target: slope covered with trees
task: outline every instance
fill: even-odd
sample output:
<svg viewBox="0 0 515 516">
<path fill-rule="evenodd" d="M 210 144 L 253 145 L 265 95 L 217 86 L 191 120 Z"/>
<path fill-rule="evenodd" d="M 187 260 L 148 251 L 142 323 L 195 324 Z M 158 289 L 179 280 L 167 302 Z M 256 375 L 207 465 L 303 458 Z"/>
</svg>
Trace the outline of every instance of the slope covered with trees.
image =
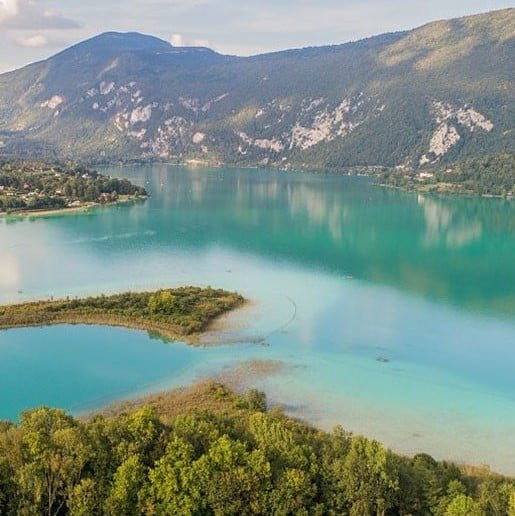
<svg viewBox="0 0 515 516">
<path fill-rule="evenodd" d="M 41 408 L 22 414 L 19 424 L 5 423 L 0 424 L 0 514 L 90 515 L 94 514 L 123 515 L 145 514 L 168 515 L 243 515 L 247 514 L 314 515 L 380 515 L 395 514 L 463 516 L 515 515 L 515 482 L 484 470 L 466 472 L 454 465 L 437 461 L 423 454 L 408 458 L 393 454 L 374 441 L 348 434 L 338 427 L 331 434 L 319 431 L 284 416 L 278 408 L 268 412 L 264 395 L 253 390 L 243 396 L 235 394 L 221 384 L 209 383 L 175 393 L 151 398 L 142 406 L 126 407 L 112 415 L 96 416 L 80 421 L 59 410 Z"/>
<path fill-rule="evenodd" d="M 502 154 L 468 159 L 453 166 L 420 172 L 400 170 L 387 170 L 382 172 L 377 179 L 378 184 L 397 187 L 408 190 L 413 190 L 426 192 L 457 193 L 468 195 L 499 196 L 512 197 L 515 191 L 515 153 Z"/>
</svg>

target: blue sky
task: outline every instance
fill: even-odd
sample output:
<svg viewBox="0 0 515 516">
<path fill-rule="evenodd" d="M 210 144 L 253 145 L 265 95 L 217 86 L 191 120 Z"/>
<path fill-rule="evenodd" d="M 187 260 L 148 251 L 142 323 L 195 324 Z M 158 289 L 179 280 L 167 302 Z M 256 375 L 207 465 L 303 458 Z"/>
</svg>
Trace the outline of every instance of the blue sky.
<svg viewBox="0 0 515 516">
<path fill-rule="evenodd" d="M 155 35 L 179 45 L 206 45 L 220 52 L 241 55 L 247 55 L 295 47 L 341 43 L 381 33 L 412 28 L 433 20 L 460 16 L 513 6 L 515 1 L 488 0 L 360 0 L 0 0 L 0 71 L 5 71 L 51 55 L 57 51 L 78 41 L 108 30 L 137 31 Z"/>
</svg>

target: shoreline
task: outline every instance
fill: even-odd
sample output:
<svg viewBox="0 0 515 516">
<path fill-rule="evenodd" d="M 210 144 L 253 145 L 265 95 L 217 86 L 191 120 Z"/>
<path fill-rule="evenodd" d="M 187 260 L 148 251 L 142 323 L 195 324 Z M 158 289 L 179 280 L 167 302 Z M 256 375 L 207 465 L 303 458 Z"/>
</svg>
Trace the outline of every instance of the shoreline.
<svg viewBox="0 0 515 516">
<path fill-rule="evenodd" d="M 451 196 L 455 198 L 463 198 L 490 199 L 512 201 L 514 197 L 506 195 L 486 194 L 475 193 L 471 191 L 465 191 L 457 189 L 439 190 L 425 190 L 421 188 L 410 188 L 382 183 L 375 183 L 374 186 L 396 190 L 407 193 L 441 196 Z"/>
<path fill-rule="evenodd" d="M 265 166 L 257 164 L 242 164 L 212 163 L 206 162 L 195 164 L 184 162 L 175 162 L 155 160 L 151 160 L 119 162 L 105 162 L 97 164 L 96 163 L 84 161 L 97 169 L 102 169 L 116 167 L 122 168 L 135 166 L 158 165 L 164 165 L 179 168 L 202 169 L 207 170 L 211 169 L 248 170 L 252 170 L 295 173 L 307 173 L 316 175 L 321 174 L 362 177 L 378 177 L 374 170 L 388 168 L 392 168 L 380 165 L 364 166 L 353 166 L 342 168 L 307 167 L 297 166 L 289 168 L 270 164 Z M 364 171 L 368 169 L 368 173 Z"/>
<path fill-rule="evenodd" d="M 254 381 L 281 373 L 291 366 L 283 361 L 275 359 L 248 359 L 218 373 L 214 374 L 199 376 L 192 382 L 158 390 L 122 397 L 117 400 L 101 404 L 96 408 L 91 408 L 78 413 L 77 417 L 86 420 L 99 414 L 106 416 L 111 416 L 171 398 L 178 394 L 194 390 L 199 385 L 215 382 L 226 385 L 236 393 L 240 394 L 251 388 Z M 271 406 L 284 406 L 280 403 L 271 402 Z"/>
<path fill-rule="evenodd" d="M 219 319 L 222 320 L 230 314 L 242 309 L 250 302 L 244 300 L 243 303 L 211 319 L 200 332 L 189 333 L 183 333 L 171 325 L 116 315 L 103 315 L 71 314 L 46 322 L 25 323 L 13 325 L 2 325 L 0 322 L 0 331 L 5 331 L 26 328 L 42 328 L 52 326 L 69 325 L 76 326 L 80 325 L 97 326 L 103 326 L 119 328 L 123 328 L 136 331 L 147 331 L 149 335 L 156 336 L 167 342 L 180 342 L 190 345 L 200 347 L 207 347 L 225 344 L 209 341 L 203 342 L 201 338 L 218 329 L 211 327 L 216 325 Z"/>
<path fill-rule="evenodd" d="M 98 415 L 108 418 L 117 417 L 145 407 L 152 407 L 159 412 L 164 411 L 167 417 L 172 416 L 168 411 L 175 412 L 178 408 L 195 413 L 195 404 L 191 404 L 190 395 L 207 385 L 221 385 L 238 395 L 242 395 L 250 389 L 262 390 L 259 381 L 287 372 L 293 366 L 281 360 L 273 359 L 250 359 L 237 364 L 218 373 L 197 377 L 194 381 L 165 389 L 124 397 L 114 401 L 106 403 L 77 414 L 78 418 L 83 421 L 88 421 Z M 291 407 L 283 400 L 272 397 L 267 392 L 268 411 L 277 410 L 289 418 L 315 430 L 330 433 L 333 425 L 330 429 L 319 421 L 315 421 L 308 417 L 297 406 Z M 487 463 L 476 463 L 463 460 L 448 459 L 436 456 L 435 460 L 449 462 L 468 474 L 477 475 L 488 473 L 513 479 L 513 473 L 498 470 Z M 343 427 L 354 436 L 363 436 L 367 439 L 379 441 L 383 447 L 403 457 L 410 458 L 418 454 L 429 454 L 432 458 L 435 454 L 434 450 L 421 449 L 417 451 L 409 451 L 400 447 L 387 444 L 384 439 L 371 436 L 369 432 L 353 431 Z"/>
<path fill-rule="evenodd" d="M 164 165 L 179 168 L 204 169 L 221 169 L 226 168 L 232 170 L 242 169 L 243 170 L 253 170 L 292 173 L 305 173 L 315 175 L 325 174 L 330 175 L 354 177 L 377 178 L 379 176 L 376 170 L 385 168 L 390 169 L 394 167 L 380 166 L 380 165 L 364 167 L 357 166 L 344 168 L 326 168 L 308 167 L 304 168 L 300 167 L 287 168 L 278 166 L 271 164 L 266 166 L 252 165 L 237 165 L 222 163 L 213 164 L 205 162 L 199 163 L 156 161 L 149 160 L 138 163 L 125 162 L 111 163 L 104 163 L 97 165 L 97 168 L 105 168 L 118 167 L 122 168 L 134 166 L 157 165 Z M 513 197 L 500 195 L 475 193 L 470 191 L 461 191 L 458 189 L 454 189 L 434 191 L 426 191 L 415 188 L 410 189 L 405 187 L 373 182 L 374 186 L 393 189 L 408 193 L 415 193 L 433 195 L 447 195 L 455 197 L 468 197 L 473 198 L 496 199 L 512 201 Z"/>
<path fill-rule="evenodd" d="M 149 196 L 143 197 L 134 197 L 124 198 L 117 201 L 106 203 L 97 203 L 93 202 L 85 205 L 74 207 L 69 207 L 58 209 L 23 210 L 9 213 L 5 212 L 0 212 L 0 217 L 21 218 L 32 218 L 56 216 L 70 214 L 85 213 L 101 207 L 114 207 L 119 205 L 123 205 L 141 201 L 147 200 Z"/>
<path fill-rule="evenodd" d="M 259 305 L 256 301 L 249 299 L 244 299 L 243 303 L 238 306 L 234 309 L 221 314 L 210 322 L 203 333 L 199 335 L 200 340 L 197 345 L 204 347 L 210 347 L 214 346 L 234 344 L 234 333 L 248 327 L 248 323 L 241 319 L 250 311 Z M 250 338 L 244 341 L 252 341 Z"/>
</svg>

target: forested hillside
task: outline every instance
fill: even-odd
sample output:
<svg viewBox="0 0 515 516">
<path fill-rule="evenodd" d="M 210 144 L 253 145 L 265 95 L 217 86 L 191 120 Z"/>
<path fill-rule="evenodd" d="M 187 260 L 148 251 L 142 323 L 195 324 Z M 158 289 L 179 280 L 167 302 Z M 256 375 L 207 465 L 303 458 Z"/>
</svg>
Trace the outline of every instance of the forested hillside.
<svg viewBox="0 0 515 516">
<path fill-rule="evenodd" d="M 167 395 L 152 397 L 142 406 L 125 406 L 106 416 L 97 416 L 79 421 L 59 410 L 41 408 L 23 414 L 18 425 L 0 424 L 0 514 L 90 515 L 94 514 L 123 515 L 147 514 L 166 515 L 244 515 L 248 514 L 313 515 L 379 515 L 394 514 L 467 516 L 515 514 L 515 481 L 480 470 L 466 472 L 454 465 L 436 461 L 424 453 L 409 459 L 393 454 L 376 442 L 347 434 L 339 427 L 329 435 L 286 417 L 277 409 L 268 412 L 264 395 L 253 390 L 242 396 L 233 393 L 221 384 L 209 383 Z"/>
<path fill-rule="evenodd" d="M 387 170 L 381 173 L 377 179 L 377 183 L 411 190 L 430 192 L 442 192 L 459 193 L 469 195 L 498 196 L 512 198 L 515 191 L 515 153 L 508 153 L 491 156 L 486 156 L 475 158 L 471 158 L 450 167 L 441 167 L 417 173 L 412 171 L 396 170 Z"/>
<path fill-rule="evenodd" d="M 106 33 L 70 48 L 49 59 L 0 76 L 0 153 L 8 155 L 35 154 L 103 161 L 142 159 L 200 163 L 338 169 L 354 166 L 404 166 L 412 168 L 512 150 L 514 145 L 515 91 L 513 64 L 515 57 L 515 8 L 475 16 L 432 23 L 412 31 L 378 36 L 365 40 L 341 45 L 287 51 L 245 58 L 221 55 L 207 48 L 179 48 L 159 39 L 138 34 Z"/>
</svg>

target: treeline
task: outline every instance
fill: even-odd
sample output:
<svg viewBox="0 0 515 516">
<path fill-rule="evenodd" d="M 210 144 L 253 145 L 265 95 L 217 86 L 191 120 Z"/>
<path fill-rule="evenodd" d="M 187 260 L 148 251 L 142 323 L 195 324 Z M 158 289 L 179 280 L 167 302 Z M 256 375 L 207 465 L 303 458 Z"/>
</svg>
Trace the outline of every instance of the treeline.
<svg viewBox="0 0 515 516">
<path fill-rule="evenodd" d="M 110 202 L 115 201 L 121 196 L 146 196 L 148 192 L 143 188 L 135 185 L 126 179 L 118 179 L 102 175 L 81 165 L 54 165 L 36 162 L 15 162 L 5 161 L 0 163 L 0 211 L 17 210 L 27 209 L 31 210 L 49 208 L 63 208 L 74 202 Z"/>
<path fill-rule="evenodd" d="M 511 153 L 470 159 L 449 168 L 443 168 L 427 171 L 421 175 L 417 173 L 391 169 L 383 172 L 378 179 L 379 183 L 406 189 L 442 192 L 447 192 L 482 195 L 506 196 L 515 194 L 515 153 Z"/>
<path fill-rule="evenodd" d="M 66 199 L 62 197 L 44 195 L 25 199 L 19 197 L 3 195 L 0 192 L 0 212 L 3 211 L 9 212 L 23 210 L 59 209 L 65 208 L 67 204 Z"/>
<path fill-rule="evenodd" d="M 484 195 L 500 195 L 504 196 L 510 193 L 515 193 L 515 153 L 510 154 L 503 154 L 470 159 L 446 170 L 438 170 L 435 175 L 436 181 L 446 182 L 463 185 L 465 190 Z"/>
<path fill-rule="evenodd" d="M 436 461 L 424 453 L 409 459 L 390 452 L 374 441 L 348 434 L 338 427 L 331 433 L 320 431 L 284 416 L 279 408 L 268 412 L 264 395 L 253 389 L 243 396 L 234 394 L 221 384 L 209 383 L 182 393 L 151 398 L 146 405 L 119 412 L 111 416 L 97 415 L 84 421 L 77 420 L 60 410 L 41 408 L 22 414 L 19 424 L 6 423 L 0 424 L 0 515 L 138 515 L 249 515 L 253 514 L 302 515 L 437 515 L 448 516 L 515 515 L 515 481 L 490 473 L 467 474 L 455 465 Z"/>
<path fill-rule="evenodd" d="M 182 288 L 160 290 L 155 292 L 130 292 L 106 296 L 33 302 L 13 305 L 0 306 L 0 328 L 6 328 L 65 323 L 78 323 L 85 322 L 140 327 L 183 335 L 188 335 L 201 332 L 213 319 L 243 303 L 242 296 L 219 289 L 191 287 L 180 287 Z"/>
</svg>

